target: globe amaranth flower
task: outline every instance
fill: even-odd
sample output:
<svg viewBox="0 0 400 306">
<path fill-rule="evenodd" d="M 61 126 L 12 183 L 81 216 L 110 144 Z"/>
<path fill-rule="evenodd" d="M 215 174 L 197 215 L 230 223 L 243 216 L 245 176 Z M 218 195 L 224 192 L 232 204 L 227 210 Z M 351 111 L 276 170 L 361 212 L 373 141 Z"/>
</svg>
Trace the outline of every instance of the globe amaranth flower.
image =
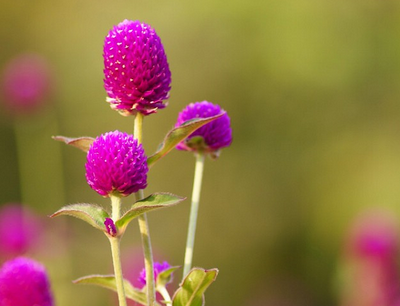
<svg viewBox="0 0 400 306">
<path fill-rule="evenodd" d="M 183 141 L 176 146 L 178 150 L 196 151 L 215 152 L 222 148 L 230 145 L 232 141 L 232 132 L 230 124 L 230 118 L 225 112 L 221 117 L 199 128 Z M 225 111 L 217 105 L 207 101 L 203 101 L 201 102 L 191 103 L 179 113 L 175 127 L 179 127 L 188 120 L 192 120 L 198 118 L 205 118 L 214 116 L 222 113 Z M 195 139 L 200 139 L 202 141 L 195 141 Z"/>
<path fill-rule="evenodd" d="M 9 109 L 15 113 L 30 113 L 33 111 L 38 109 L 45 101 L 48 95 L 50 94 L 52 85 L 52 79 L 50 66 L 45 58 L 37 54 L 28 53 L 19 55 L 12 59 L 5 68 L 3 73 L 2 88 L 5 104 Z"/>
<path fill-rule="evenodd" d="M 342 266 L 340 271 L 346 271 L 346 279 L 342 287 L 341 298 L 340 305 L 384 305 L 393 306 L 400 305 L 400 277 L 398 267 L 398 261 L 400 248 L 399 241 L 399 225 L 396 219 L 390 211 L 378 210 L 375 209 L 371 211 L 363 211 L 354 221 L 346 238 L 341 262 Z"/>
<path fill-rule="evenodd" d="M 47 274 L 44 266 L 34 260 L 22 257 L 18 257 L 4 263 L 0 270 L 0 306 L 34 306 L 38 305 L 43 306 L 50 306 L 54 305 L 53 299 Z"/>
<path fill-rule="evenodd" d="M 0 257 L 14 257 L 22 254 L 36 246 L 40 239 L 42 232 L 42 228 L 38 217 L 26 207 L 25 207 L 20 204 L 8 204 L 1 207 L 0 212 Z"/>
<path fill-rule="evenodd" d="M 144 115 L 148 115 L 167 106 L 162 102 L 168 98 L 170 89 L 171 75 L 165 52 L 163 46 L 159 37 L 150 25 L 136 21 L 125 20 L 110 30 L 105 39 L 103 52 L 104 62 L 104 85 L 108 95 L 107 102 L 109 102 L 112 109 L 119 111 L 123 115 L 134 115 L 139 112 Z"/>
<path fill-rule="evenodd" d="M 157 280 L 158 275 L 162 272 L 170 268 L 171 267 L 169 263 L 165 261 L 162 263 L 158 262 L 154 262 L 153 266 L 154 272 L 154 279 Z M 138 279 L 140 283 L 144 286 L 146 285 L 146 272 L 144 268 L 140 273 L 140 275 Z M 168 281 L 171 282 L 172 280 L 172 276 L 171 279 Z"/>
<path fill-rule="evenodd" d="M 148 169 L 147 164 L 147 160 L 142 147 L 132 135 L 117 131 L 109 132 L 100 136 L 95 139 L 90 148 L 87 155 L 86 170 L 86 179 L 91 188 L 101 195 L 106 197 L 110 195 L 127 196 L 147 187 L 147 175 Z"/>
</svg>

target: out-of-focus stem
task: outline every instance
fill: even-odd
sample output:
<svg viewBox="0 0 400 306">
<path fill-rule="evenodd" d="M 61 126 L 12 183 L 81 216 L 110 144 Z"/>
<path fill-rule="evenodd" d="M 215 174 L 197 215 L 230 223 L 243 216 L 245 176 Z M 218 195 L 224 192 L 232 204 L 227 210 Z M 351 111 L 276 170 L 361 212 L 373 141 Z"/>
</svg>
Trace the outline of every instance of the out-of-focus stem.
<svg viewBox="0 0 400 306">
<path fill-rule="evenodd" d="M 170 297 L 169 293 L 166 288 L 165 286 L 161 286 L 157 287 L 158 292 L 162 295 L 162 296 L 166 305 L 172 305 L 171 297 Z"/>
<path fill-rule="evenodd" d="M 194 179 L 192 195 L 191 207 L 189 221 L 188 232 L 185 255 L 184 264 L 183 278 L 188 274 L 191 268 L 192 264 L 195 236 L 196 227 L 199 205 L 201 189 L 202 181 L 204 166 L 205 154 L 199 151 L 196 155 L 196 161 Z"/>
</svg>

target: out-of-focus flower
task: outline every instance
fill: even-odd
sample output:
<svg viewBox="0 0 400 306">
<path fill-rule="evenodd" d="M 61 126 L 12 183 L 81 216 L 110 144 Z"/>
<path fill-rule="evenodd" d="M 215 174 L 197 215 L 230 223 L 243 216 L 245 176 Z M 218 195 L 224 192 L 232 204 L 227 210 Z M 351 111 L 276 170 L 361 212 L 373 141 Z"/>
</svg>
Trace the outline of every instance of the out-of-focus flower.
<svg viewBox="0 0 400 306">
<path fill-rule="evenodd" d="M 45 101 L 51 90 L 52 84 L 52 75 L 50 67 L 46 59 L 36 54 L 22 54 L 12 59 L 5 68 L 3 73 L 2 88 L 4 101 L 9 109 L 16 113 L 29 113 L 39 108 Z"/>
<path fill-rule="evenodd" d="M 341 306 L 398 306 L 400 301 L 400 281 L 398 270 L 397 259 L 399 255 L 399 235 L 397 223 L 388 213 L 374 212 L 362 215 L 356 220 L 351 229 L 346 245 L 343 259 L 344 265 L 343 289 L 341 299 Z"/>
<path fill-rule="evenodd" d="M 123 115 L 134 115 L 139 112 L 144 115 L 148 115 L 155 112 L 159 109 L 165 108 L 164 100 L 168 99 L 170 89 L 171 75 L 165 52 L 163 46 L 159 37 L 150 25 L 136 21 L 124 20 L 110 31 L 105 39 L 103 52 L 104 62 L 104 85 L 108 95 L 107 102 L 109 102 L 112 109 L 119 111 Z"/>
<path fill-rule="evenodd" d="M 168 262 L 164 261 L 163 263 L 158 262 L 154 262 L 153 266 L 154 268 L 154 279 L 156 280 L 158 275 L 162 272 L 170 268 L 171 267 Z M 139 280 L 140 282 L 144 287 L 146 284 L 146 273 L 145 269 L 141 269 L 143 270 L 140 272 Z M 172 282 L 172 279 L 171 280 Z"/>
<path fill-rule="evenodd" d="M 143 252 L 141 247 L 135 246 L 135 247 L 124 249 L 122 251 L 122 269 L 124 272 L 124 278 L 128 280 L 135 288 L 142 288 L 144 285 L 143 281 L 137 276 L 140 275 L 143 268 L 144 261 Z M 154 261 L 160 261 L 166 257 L 156 248 L 153 248 Z M 128 306 L 138 306 L 142 304 L 140 304 L 129 299 L 127 301 Z M 156 297 L 159 302 L 163 300 L 162 296 L 158 292 Z M 115 299 L 115 295 L 111 296 Z M 177 285 L 176 283 L 172 285 Z"/>
<path fill-rule="evenodd" d="M 113 194 L 119 196 L 127 196 L 147 187 L 147 174 L 148 170 L 147 163 L 147 159 L 141 144 L 131 135 L 117 131 L 113 131 L 102 135 L 96 138 L 89 150 L 87 155 L 86 172 L 86 178 L 89 186 L 101 195 L 107 197 Z"/>
<path fill-rule="evenodd" d="M 14 257 L 25 253 L 37 244 L 41 236 L 42 228 L 38 219 L 33 212 L 32 212 L 27 208 L 19 204 L 8 204 L 0 208 L 0 256 L 6 258 Z"/>
<path fill-rule="evenodd" d="M 230 124 L 230 118 L 225 112 L 223 116 L 201 127 L 191 134 L 188 138 L 177 145 L 177 150 L 215 152 L 222 148 L 230 145 L 232 141 L 232 132 Z M 175 127 L 178 127 L 187 121 L 199 118 L 205 118 L 214 116 L 220 114 L 225 111 L 219 107 L 220 106 L 207 101 L 203 101 L 201 102 L 191 103 L 179 113 Z M 197 142 L 193 142 L 194 137 L 201 137 L 203 141 Z"/>
<path fill-rule="evenodd" d="M 22 257 L 18 257 L 4 263 L 0 270 L 0 306 L 53 306 L 53 299 L 47 274 L 44 266 L 34 260 Z"/>
</svg>

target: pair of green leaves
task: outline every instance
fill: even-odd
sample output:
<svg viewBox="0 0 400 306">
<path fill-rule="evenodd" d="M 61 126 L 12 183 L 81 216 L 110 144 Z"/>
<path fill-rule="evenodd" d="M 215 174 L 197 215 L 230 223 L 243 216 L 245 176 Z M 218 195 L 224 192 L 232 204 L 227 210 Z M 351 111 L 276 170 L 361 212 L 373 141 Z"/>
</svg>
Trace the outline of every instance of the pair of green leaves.
<svg viewBox="0 0 400 306">
<path fill-rule="evenodd" d="M 193 268 L 185 278 L 175 293 L 172 299 L 172 306 L 203 306 L 205 302 L 204 295 L 205 290 L 214 282 L 218 274 L 218 269 L 213 269 L 207 270 L 200 268 Z M 90 284 L 99 286 L 116 291 L 117 291 L 115 279 L 112 275 L 92 275 L 78 279 L 73 283 L 80 284 Z M 129 281 L 124 280 L 125 291 L 127 298 L 131 299 L 143 305 L 146 305 L 147 301 L 145 292 L 133 287 Z M 172 273 L 180 267 L 172 267 L 158 274 L 156 282 L 156 288 L 164 287 L 168 283 L 172 276 Z M 159 306 L 158 302 L 156 305 Z"/>
<path fill-rule="evenodd" d="M 155 193 L 147 197 L 134 203 L 129 210 L 124 213 L 118 220 L 114 220 L 118 236 L 122 235 L 125 231 L 129 223 L 134 219 L 145 213 L 161 208 L 169 207 L 177 204 L 185 199 L 185 198 L 168 193 Z M 65 206 L 63 207 L 52 215 L 49 217 L 54 217 L 62 215 L 69 215 L 81 219 L 94 227 L 106 233 L 108 233 L 104 224 L 106 218 L 110 218 L 109 213 L 100 206 L 93 204 L 80 203 Z"/>
<path fill-rule="evenodd" d="M 175 128 L 168 132 L 163 141 L 156 152 L 152 155 L 148 157 L 147 162 L 148 166 L 151 167 L 159 160 L 171 151 L 178 144 L 199 128 L 206 124 L 219 118 L 224 115 L 224 111 L 222 113 L 215 116 L 204 118 L 199 118 L 191 120 L 186 122 L 180 126 Z M 87 153 L 91 145 L 95 139 L 90 137 L 69 138 L 62 136 L 54 136 L 53 139 L 64 142 L 69 145 L 71 145 L 80 149 Z"/>
</svg>

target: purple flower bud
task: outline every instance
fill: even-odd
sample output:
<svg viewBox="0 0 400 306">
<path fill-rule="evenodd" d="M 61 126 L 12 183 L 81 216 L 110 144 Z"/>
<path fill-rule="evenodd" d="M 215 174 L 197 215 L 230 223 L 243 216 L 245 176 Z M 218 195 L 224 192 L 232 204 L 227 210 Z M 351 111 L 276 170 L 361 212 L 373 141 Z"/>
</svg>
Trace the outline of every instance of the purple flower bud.
<svg viewBox="0 0 400 306">
<path fill-rule="evenodd" d="M 153 266 L 154 268 L 154 279 L 156 280 L 158 275 L 162 272 L 170 268 L 171 267 L 168 262 L 164 261 L 163 263 L 156 262 L 155 261 Z M 146 284 L 146 272 L 144 268 L 140 273 L 140 275 L 138 279 L 143 286 L 147 285 Z M 171 283 L 172 279 L 172 277 L 170 281 Z"/>
<path fill-rule="evenodd" d="M 110 236 L 115 237 L 117 233 L 117 230 L 115 225 L 112 219 L 110 218 L 106 218 L 104 223 L 107 231 Z"/>
<path fill-rule="evenodd" d="M 33 306 L 37 305 L 44 306 L 53 306 L 53 301 L 52 294 L 50 289 L 50 285 L 45 268 L 39 263 L 30 259 L 22 257 L 18 257 L 3 264 L 0 270 L 0 306 Z"/>
<path fill-rule="evenodd" d="M 171 75 L 165 52 L 160 39 L 153 28 L 147 24 L 136 21 L 124 20 L 110 31 L 105 39 L 103 52 L 104 62 L 104 85 L 108 95 L 107 102 L 109 102 L 112 109 L 119 111 L 123 115 L 135 115 L 138 111 L 144 115 L 148 115 L 167 106 L 162 101 L 168 99 L 170 89 Z"/>
<path fill-rule="evenodd" d="M 208 152 L 213 152 L 230 145 L 232 141 L 232 133 L 229 116 L 225 113 L 223 116 L 203 126 L 191 134 L 188 138 L 177 145 L 177 150 L 195 151 L 202 150 Z M 201 102 L 191 103 L 179 113 L 175 127 L 179 127 L 188 120 L 192 120 L 198 118 L 205 118 L 215 116 L 225 111 L 217 105 L 207 101 L 203 101 Z M 196 137 L 202 137 L 202 144 L 191 144 L 191 140 Z"/>
<path fill-rule="evenodd" d="M 147 174 L 148 170 L 147 163 L 147 159 L 141 144 L 131 135 L 117 131 L 113 131 L 102 135 L 96 138 L 89 150 L 87 155 L 86 172 L 86 179 L 91 188 L 104 197 L 114 194 L 121 196 L 127 196 L 147 187 Z"/>
<path fill-rule="evenodd" d="M 40 56 L 35 54 L 23 54 L 16 57 L 10 61 L 4 70 L 3 77 L 3 93 L 6 105 L 9 109 L 17 113 L 27 113 L 31 112 L 43 104 L 50 91 L 51 85 L 51 74 L 49 66 L 46 60 Z"/>
</svg>

